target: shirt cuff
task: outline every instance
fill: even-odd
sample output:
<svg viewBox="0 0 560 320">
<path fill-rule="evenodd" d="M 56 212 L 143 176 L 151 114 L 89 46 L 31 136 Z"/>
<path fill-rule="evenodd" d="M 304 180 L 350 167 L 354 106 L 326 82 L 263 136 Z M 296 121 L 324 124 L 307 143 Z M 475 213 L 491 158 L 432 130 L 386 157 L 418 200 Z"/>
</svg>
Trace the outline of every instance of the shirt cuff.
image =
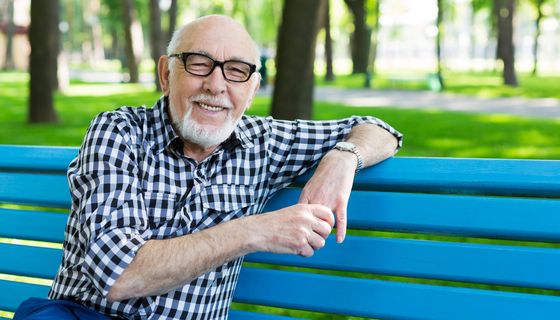
<svg viewBox="0 0 560 320">
<path fill-rule="evenodd" d="M 143 237 L 138 231 L 130 228 L 123 228 L 108 230 L 98 235 L 97 239 L 91 243 L 86 255 L 83 265 L 84 270 L 99 292 L 106 298 L 113 284 L 132 261 L 140 247 L 147 241 L 147 237 Z"/>
</svg>

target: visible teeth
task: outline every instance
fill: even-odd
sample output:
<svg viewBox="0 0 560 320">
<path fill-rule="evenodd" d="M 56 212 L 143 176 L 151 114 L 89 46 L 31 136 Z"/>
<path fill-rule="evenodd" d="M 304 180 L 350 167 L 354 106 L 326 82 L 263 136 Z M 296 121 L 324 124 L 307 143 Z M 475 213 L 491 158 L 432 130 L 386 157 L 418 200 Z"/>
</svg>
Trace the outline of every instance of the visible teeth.
<svg viewBox="0 0 560 320">
<path fill-rule="evenodd" d="M 199 104 L 203 109 L 215 112 L 223 110 L 225 108 L 218 106 L 212 106 L 202 103 L 199 102 Z"/>
</svg>

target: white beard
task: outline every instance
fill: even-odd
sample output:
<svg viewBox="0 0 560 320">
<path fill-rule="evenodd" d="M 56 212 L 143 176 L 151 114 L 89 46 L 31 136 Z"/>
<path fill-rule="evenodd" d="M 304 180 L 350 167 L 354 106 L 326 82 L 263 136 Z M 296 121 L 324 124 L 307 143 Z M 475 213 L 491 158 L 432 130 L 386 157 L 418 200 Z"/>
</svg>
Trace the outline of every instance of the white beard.
<svg viewBox="0 0 560 320">
<path fill-rule="evenodd" d="M 189 101 L 189 107 L 181 122 L 177 113 L 175 107 L 170 105 L 169 108 L 172 117 L 172 121 L 178 130 L 181 137 L 185 140 L 206 148 L 218 145 L 228 139 L 237 125 L 238 119 L 233 120 L 231 108 L 227 110 L 227 115 L 223 126 L 217 128 L 209 126 L 202 125 L 196 122 L 192 117 L 192 112 L 195 107 L 192 101 Z M 221 105 L 227 105 L 227 101 Z"/>
</svg>

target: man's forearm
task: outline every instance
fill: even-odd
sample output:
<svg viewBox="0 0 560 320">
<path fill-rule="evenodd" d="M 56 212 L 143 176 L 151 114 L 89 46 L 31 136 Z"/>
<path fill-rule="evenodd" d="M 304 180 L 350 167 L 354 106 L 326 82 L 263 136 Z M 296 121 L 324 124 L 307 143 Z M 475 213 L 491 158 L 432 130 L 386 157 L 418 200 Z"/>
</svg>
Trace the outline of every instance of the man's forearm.
<svg viewBox="0 0 560 320">
<path fill-rule="evenodd" d="M 390 132 L 374 124 L 363 124 L 353 128 L 348 136 L 346 141 L 353 143 L 359 151 L 363 159 L 363 166 L 366 167 L 376 164 L 394 155 L 397 149 L 398 141 Z"/>
<path fill-rule="evenodd" d="M 300 204 L 263 214 L 244 217 L 220 224 L 196 233 L 165 240 L 150 240 L 139 249 L 134 259 L 117 280 L 110 290 L 107 298 L 112 302 L 137 297 L 164 294 L 193 280 L 203 274 L 229 261 L 252 252 L 261 251 L 298 254 L 304 256 L 312 256 L 314 251 L 324 246 L 324 240 L 330 233 L 334 223 L 332 210 L 320 205 L 304 205 Z"/>
<path fill-rule="evenodd" d="M 134 259 L 113 285 L 107 297 L 110 301 L 117 301 L 137 297 L 162 294 L 187 283 L 206 272 L 240 256 L 247 254 L 251 251 L 249 234 L 243 230 L 244 219 L 236 219 L 196 233 L 165 240 L 149 240 L 139 249 Z"/>
</svg>

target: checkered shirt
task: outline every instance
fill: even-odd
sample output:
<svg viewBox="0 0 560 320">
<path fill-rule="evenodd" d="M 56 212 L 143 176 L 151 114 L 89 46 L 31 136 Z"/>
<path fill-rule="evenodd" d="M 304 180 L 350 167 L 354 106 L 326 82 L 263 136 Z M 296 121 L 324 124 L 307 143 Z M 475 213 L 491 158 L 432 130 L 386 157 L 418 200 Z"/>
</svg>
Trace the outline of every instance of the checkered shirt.
<svg viewBox="0 0 560 320">
<path fill-rule="evenodd" d="M 243 116 L 233 134 L 200 164 L 182 154 L 182 141 L 175 133 L 167 114 L 168 98 L 162 97 L 153 108 L 137 107 L 123 107 L 115 111 L 102 113 L 92 121 L 78 156 L 69 165 L 68 176 L 72 199 L 72 206 L 66 230 L 63 259 L 48 298 L 73 300 L 107 315 L 129 319 L 226 319 L 243 258 L 230 261 L 165 294 L 131 299 L 118 302 L 109 302 L 106 297 L 112 285 L 133 259 L 140 247 L 149 239 L 165 239 L 191 234 L 235 218 L 261 213 L 266 202 L 275 192 L 288 185 L 297 177 L 316 165 L 323 155 L 348 134 L 353 126 L 364 123 L 373 123 L 386 129 L 401 141 L 401 134 L 382 121 L 371 117 L 354 117 L 337 121 L 282 121 L 267 117 Z"/>
</svg>

